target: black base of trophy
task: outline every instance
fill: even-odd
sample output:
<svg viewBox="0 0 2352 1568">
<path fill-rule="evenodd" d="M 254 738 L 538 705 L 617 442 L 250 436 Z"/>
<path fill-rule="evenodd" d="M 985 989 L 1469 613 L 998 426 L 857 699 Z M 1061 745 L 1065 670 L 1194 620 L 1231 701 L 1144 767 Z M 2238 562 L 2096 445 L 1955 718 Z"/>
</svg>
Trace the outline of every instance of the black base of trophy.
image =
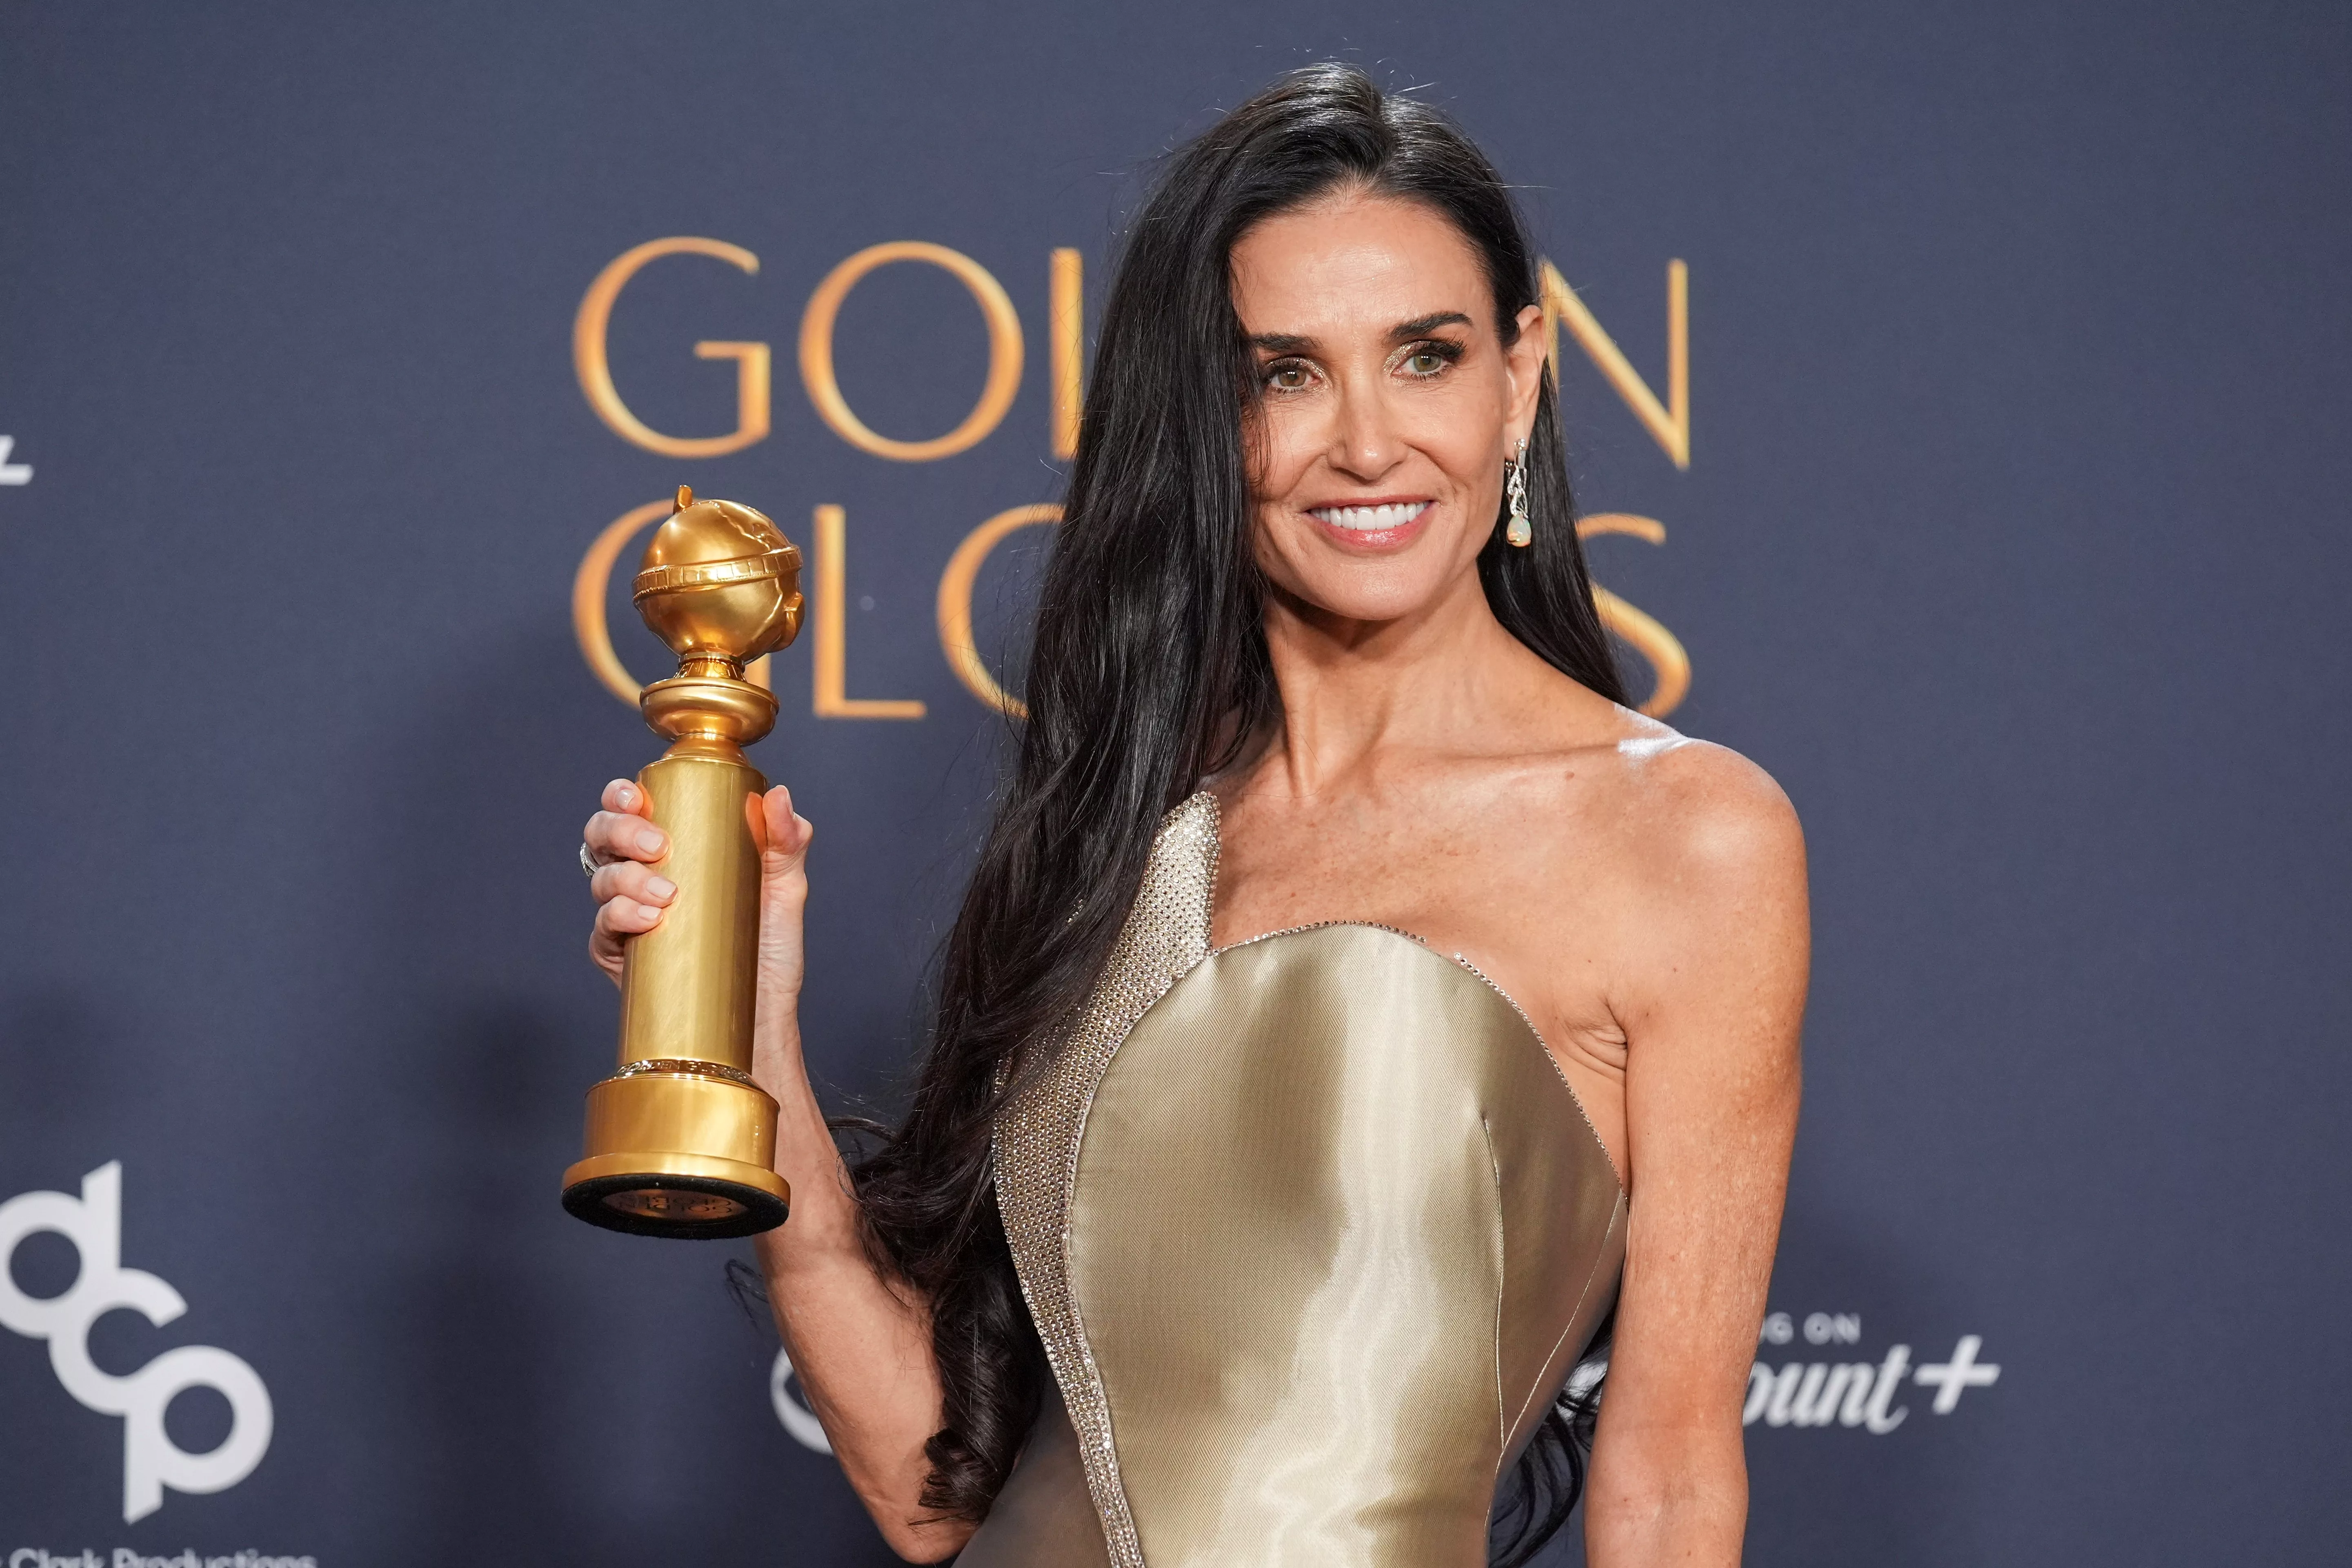
<svg viewBox="0 0 2352 1568">
<path fill-rule="evenodd" d="M 759 1187 L 717 1178 L 679 1174 L 631 1173 L 588 1178 L 564 1188 L 562 1201 L 566 1212 L 591 1224 L 631 1235 L 679 1239 L 725 1239 L 758 1234 L 783 1224 L 789 1213 L 788 1201 Z"/>
</svg>

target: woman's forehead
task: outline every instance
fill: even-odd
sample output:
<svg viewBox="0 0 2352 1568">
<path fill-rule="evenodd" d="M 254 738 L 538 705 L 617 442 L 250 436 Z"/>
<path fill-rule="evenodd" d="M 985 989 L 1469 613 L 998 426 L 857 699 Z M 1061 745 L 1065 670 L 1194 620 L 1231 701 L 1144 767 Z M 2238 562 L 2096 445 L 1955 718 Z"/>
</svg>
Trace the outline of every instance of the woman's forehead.
<svg viewBox="0 0 2352 1568">
<path fill-rule="evenodd" d="M 1397 322 L 1459 311 L 1486 325 L 1492 309 L 1484 272 L 1471 242 L 1442 214 L 1422 202 L 1358 191 L 1264 219 L 1245 232 L 1231 252 L 1234 304 L 1248 334 L 1325 339 L 1385 332 Z"/>
</svg>

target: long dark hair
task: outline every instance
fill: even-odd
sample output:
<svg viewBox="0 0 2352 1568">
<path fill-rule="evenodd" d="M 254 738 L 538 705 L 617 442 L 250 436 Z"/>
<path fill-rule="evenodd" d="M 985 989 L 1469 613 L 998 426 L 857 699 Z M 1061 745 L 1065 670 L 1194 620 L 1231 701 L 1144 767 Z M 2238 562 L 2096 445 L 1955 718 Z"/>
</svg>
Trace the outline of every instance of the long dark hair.
<svg viewBox="0 0 2352 1568">
<path fill-rule="evenodd" d="M 1455 224 L 1480 255 L 1504 342 L 1516 340 L 1517 312 L 1538 300 L 1535 261 L 1507 189 L 1476 147 L 1433 108 L 1381 91 L 1360 69 L 1327 63 L 1289 73 L 1172 155 L 1133 225 L 1106 303 L 1066 507 L 1038 606 L 1017 759 L 944 951 L 932 1038 L 903 1125 L 855 1163 L 856 1185 L 879 1257 L 929 1302 L 945 1405 L 922 1503 L 946 1516 L 979 1521 L 1005 1480 L 1037 1409 L 1045 1369 L 996 1210 L 990 1142 L 1002 1068 L 1083 1001 L 1120 931 L 1161 816 L 1277 716 L 1278 699 L 1263 632 L 1244 427 L 1255 413 L 1258 379 L 1229 293 L 1229 251 L 1252 225 L 1339 188 L 1357 187 L 1426 204 Z M 1553 391 L 1545 384 L 1528 455 L 1533 545 L 1509 548 L 1498 524 L 1477 565 L 1493 613 L 1523 644 L 1595 692 L 1625 701 L 1580 556 Z M 1552 1411 L 1508 1489 L 1524 1523 L 1498 1530 L 1497 1563 L 1521 1563 L 1564 1521 L 1580 1486 L 1583 1455 L 1571 1426 L 1590 1427 L 1589 1402 Z"/>
</svg>

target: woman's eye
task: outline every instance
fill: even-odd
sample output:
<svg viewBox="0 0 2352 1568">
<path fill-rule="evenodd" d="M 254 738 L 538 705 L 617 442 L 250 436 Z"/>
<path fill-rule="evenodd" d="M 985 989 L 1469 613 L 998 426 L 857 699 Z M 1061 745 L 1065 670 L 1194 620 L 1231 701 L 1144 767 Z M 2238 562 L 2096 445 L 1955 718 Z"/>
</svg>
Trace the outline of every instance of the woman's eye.
<svg viewBox="0 0 2352 1568">
<path fill-rule="evenodd" d="M 1289 392 L 1303 390 L 1309 384 L 1310 374 L 1306 366 L 1293 363 L 1276 365 L 1268 372 L 1267 384 L 1276 391 Z"/>
<path fill-rule="evenodd" d="M 1441 372 L 1450 362 L 1446 356 L 1433 349 L 1424 348 L 1415 351 L 1406 357 L 1405 367 L 1410 374 L 1418 376 L 1433 376 Z"/>
</svg>

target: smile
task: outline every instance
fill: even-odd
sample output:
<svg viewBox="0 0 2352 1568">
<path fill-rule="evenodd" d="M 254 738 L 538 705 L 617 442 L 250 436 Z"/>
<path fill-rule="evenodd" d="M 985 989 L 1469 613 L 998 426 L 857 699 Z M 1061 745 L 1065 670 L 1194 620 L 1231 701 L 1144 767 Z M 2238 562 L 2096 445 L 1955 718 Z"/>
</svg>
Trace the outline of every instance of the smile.
<svg viewBox="0 0 2352 1568">
<path fill-rule="evenodd" d="M 1400 529 L 1415 521 L 1433 503 L 1425 500 L 1364 506 L 1328 506 L 1310 509 L 1308 513 L 1328 525 L 1353 532 L 1383 532 Z"/>
</svg>

